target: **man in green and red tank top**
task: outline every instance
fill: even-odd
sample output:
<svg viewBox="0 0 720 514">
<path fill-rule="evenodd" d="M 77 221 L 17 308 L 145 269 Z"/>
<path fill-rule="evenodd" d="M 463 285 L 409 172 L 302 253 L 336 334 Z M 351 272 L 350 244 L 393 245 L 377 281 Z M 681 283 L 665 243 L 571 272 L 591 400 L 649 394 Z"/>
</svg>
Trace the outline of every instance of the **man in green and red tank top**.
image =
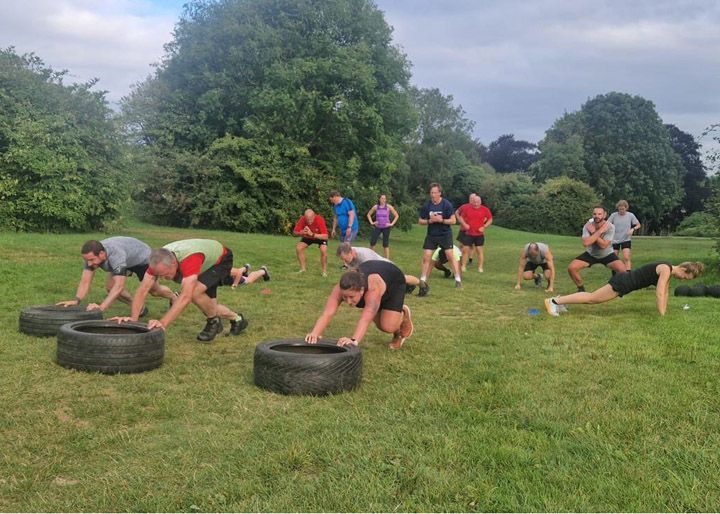
<svg viewBox="0 0 720 514">
<path fill-rule="evenodd" d="M 228 335 L 237 335 L 248 326 L 248 322 L 242 315 L 217 302 L 217 287 L 223 285 L 230 273 L 233 262 L 233 252 L 217 241 L 206 239 L 189 239 L 173 242 L 151 252 L 148 271 L 134 297 L 130 318 L 118 318 L 118 321 L 137 320 L 144 302 L 145 297 L 156 281 L 160 278 L 181 283 L 181 293 L 172 306 L 160 320 L 149 320 L 148 328 L 160 328 L 165 329 L 179 316 L 189 303 L 194 303 L 207 317 L 206 327 L 196 336 L 199 341 L 208 342 L 223 331 L 222 318 L 230 320 L 230 330 Z"/>
</svg>

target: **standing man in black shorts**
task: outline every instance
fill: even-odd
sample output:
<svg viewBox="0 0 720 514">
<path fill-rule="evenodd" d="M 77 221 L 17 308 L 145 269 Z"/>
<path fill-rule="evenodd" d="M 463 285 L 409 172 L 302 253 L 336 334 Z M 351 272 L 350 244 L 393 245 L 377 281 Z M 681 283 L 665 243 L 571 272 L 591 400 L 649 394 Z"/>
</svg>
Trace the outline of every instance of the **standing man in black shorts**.
<svg viewBox="0 0 720 514">
<path fill-rule="evenodd" d="M 419 225 L 427 225 L 427 234 L 423 246 L 423 255 L 420 279 L 421 283 L 426 283 L 430 272 L 432 254 L 438 248 L 445 252 L 448 261 L 452 266 L 454 272 L 456 288 L 462 288 L 460 269 L 453 255 L 452 227 L 456 222 L 455 210 L 451 202 L 443 198 L 441 186 L 437 183 L 432 183 L 429 188 L 430 199 L 419 211 Z"/>
<path fill-rule="evenodd" d="M 327 301 L 323 312 L 310 333 L 306 335 L 305 341 L 311 344 L 317 343 L 337 311 L 342 302 L 363 309 L 361 316 L 351 337 L 338 338 L 337 345 L 342 346 L 359 344 L 373 321 L 379 330 L 394 335 L 389 347 L 394 350 L 400 349 L 407 338 L 411 336 L 414 328 L 409 307 L 404 302 L 406 284 L 403 272 L 391 262 L 372 260 L 360 264 L 358 268 L 347 272 L 341 277 L 340 281 L 333 289 Z"/>
<path fill-rule="evenodd" d="M 307 209 L 304 214 L 298 221 L 293 230 L 293 235 L 301 238 L 296 247 L 296 254 L 300 265 L 300 269 L 298 273 L 304 273 L 306 269 L 305 249 L 313 244 L 317 244 L 320 250 L 322 273 L 323 278 L 327 276 L 327 245 L 329 236 L 325 220 L 322 216 L 317 214 L 311 209 Z"/>
<path fill-rule="evenodd" d="M 146 295 L 159 278 L 181 283 L 181 292 L 170 308 L 160 320 L 149 320 L 148 329 L 159 328 L 165 330 L 183 311 L 190 303 L 194 303 L 205 315 L 207 319 L 206 327 L 196 336 L 199 341 L 210 342 L 223 331 L 222 318 L 230 320 L 230 329 L 228 335 L 237 335 L 248 326 L 248 321 L 240 314 L 217 302 L 217 288 L 225 284 L 232 268 L 233 260 L 232 251 L 217 241 L 206 239 L 190 239 L 173 242 L 152 251 L 149 260 L 149 267 L 142 282 L 133 299 L 130 318 L 114 318 L 120 322 L 137 320 Z"/>
<path fill-rule="evenodd" d="M 579 272 L 583 269 L 598 264 L 602 264 L 617 273 L 623 273 L 627 270 L 624 264 L 613 251 L 612 245 L 615 229 L 613 225 L 605 220 L 606 212 L 602 206 L 597 206 L 593 209 L 592 220 L 584 225 L 582 233 L 582 243 L 586 247 L 586 251 L 574 259 L 568 266 L 568 273 L 576 285 L 578 292 L 585 292 L 582 278 Z"/>
</svg>

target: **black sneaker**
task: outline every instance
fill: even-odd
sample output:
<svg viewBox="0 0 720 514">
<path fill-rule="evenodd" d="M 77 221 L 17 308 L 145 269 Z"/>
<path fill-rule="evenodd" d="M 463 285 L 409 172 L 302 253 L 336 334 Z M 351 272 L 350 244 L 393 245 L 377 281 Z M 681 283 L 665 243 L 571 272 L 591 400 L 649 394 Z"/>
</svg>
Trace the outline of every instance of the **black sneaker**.
<svg viewBox="0 0 720 514">
<path fill-rule="evenodd" d="M 419 297 L 423 297 L 427 295 L 429 291 L 429 286 L 426 281 L 421 280 L 419 286 L 419 291 L 418 295 Z"/>
<path fill-rule="evenodd" d="M 584 286 L 578 286 L 577 288 L 577 292 L 585 292 L 585 290 Z"/>
<path fill-rule="evenodd" d="M 455 281 L 455 288 L 458 289 L 463 289 L 463 286 L 461 281 Z"/>
<path fill-rule="evenodd" d="M 207 318 L 206 325 L 202 331 L 197 335 L 197 340 L 205 342 L 209 342 L 213 340 L 215 336 L 223 332 L 223 327 L 222 322 L 219 317 Z"/>
<path fill-rule="evenodd" d="M 243 277 L 248 277 L 252 267 L 250 263 L 247 263 L 245 264 L 244 265 L 245 270 L 242 274 Z"/>
<path fill-rule="evenodd" d="M 444 274 L 444 278 L 446 278 L 447 279 L 452 277 L 452 272 L 450 270 L 446 269 L 443 270 Z"/>
<path fill-rule="evenodd" d="M 406 285 L 405 295 L 410 294 L 415 290 L 416 286 L 414 285 Z"/>
<path fill-rule="evenodd" d="M 226 336 L 235 336 L 241 333 L 249 324 L 246 318 L 242 317 L 238 322 L 234 320 L 230 322 L 230 329 Z"/>
<path fill-rule="evenodd" d="M 148 315 L 149 313 L 149 312 L 146 306 L 143 306 L 143 308 L 140 313 L 138 318 L 142 318 Z"/>
<path fill-rule="evenodd" d="M 535 286 L 538 287 L 540 286 L 542 278 L 542 275 L 538 274 L 534 274 L 534 278 L 533 278 Z"/>
<path fill-rule="evenodd" d="M 263 275 L 263 279 L 265 282 L 270 281 L 270 277 L 269 272 L 266 266 L 264 265 L 259 268 L 262 270 L 264 270 L 265 274 Z"/>
</svg>

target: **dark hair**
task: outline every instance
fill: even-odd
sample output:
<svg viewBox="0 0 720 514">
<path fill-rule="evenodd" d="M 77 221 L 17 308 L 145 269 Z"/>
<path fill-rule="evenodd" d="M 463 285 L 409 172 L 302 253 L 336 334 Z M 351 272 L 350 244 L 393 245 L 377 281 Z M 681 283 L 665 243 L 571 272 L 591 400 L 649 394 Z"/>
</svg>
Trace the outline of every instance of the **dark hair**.
<svg viewBox="0 0 720 514">
<path fill-rule="evenodd" d="M 595 205 L 593 208 L 593 210 L 597 209 L 601 209 L 606 212 L 607 212 L 603 205 Z"/>
<path fill-rule="evenodd" d="M 330 198 L 337 197 L 341 196 L 340 192 L 336 190 L 334 190 L 330 192 L 329 195 Z"/>
<path fill-rule="evenodd" d="M 100 241 L 94 240 L 87 240 L 83 245 L 81 249 L 81 254 L 86 254 L 92 252 L 97 257 L 101 251 L 104 252 L 106 251 L 104 247 Z"/>
<path fill-rule="evenodd" d="M 339 282 L 339 286 L 341 290 L 352 290 L 359 291 L 365 287 L 365 277 L 360 271 L 356 270 L 350 270 L 343 274 Z"/>
<path fill-rule="evenodd" d="M 442 192 L 442 188 L 440 184 L 436 182 L 434 182 L 430 184 L 428 191 L 429 191 L 433 188 L 436 187 L 438 188 L 440 192 Z"/>
</svg>

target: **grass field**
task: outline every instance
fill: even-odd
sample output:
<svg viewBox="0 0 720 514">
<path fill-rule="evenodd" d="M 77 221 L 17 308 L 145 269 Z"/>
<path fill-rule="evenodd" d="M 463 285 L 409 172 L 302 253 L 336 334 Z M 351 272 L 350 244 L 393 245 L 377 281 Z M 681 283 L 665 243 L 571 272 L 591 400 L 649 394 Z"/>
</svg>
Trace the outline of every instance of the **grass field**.
<svg viewBox="0 0 720 514">
<path fill-rule="evenodd" d="M 569 314 L 553 319 L 542 310 L 543 291 L 530 285 L 513 290 L 521 244 L 538 239 L 550 243 L 559 266 L 558 293 L 574 291 L 564 267 L 582 250 L 579 237 L 539 236 L 492 227 L 488 230 L 485 273 L 467 272 L 464 291 L 455 291 L 452 281 L 433 275 L 428 298 L 409 297 L 415 320 L 415 334 L 398 353 L 386 349 L 390 337 L 372 328 L 363 343 L 364 377 L 359 391 L 327 398 L 281 396 L 257 389 L 251 380 L 254 344 L 266 339 L 302 336 L 311 329 L 340 270 L 333 256 L 328 279 L 321 278 L 317 249 L 308 250 L 309 273 L 297 275 L 293 238 L 186 230 L 136 225 L 123 233 L 157 245 L 185 237 L 214 237 L 233 249 L 237 263 L 267 264 L 272 272 L 269 296 L 259 293 L 265 285 L 220 290 L 220 300 L 245 314 L 251 322 L 245 334 L 203 345 L 194 340 L 205 319 L 192 305 L 168 331 L 164 366 L 144 374 L 107 376 L 65 370 L 54 363 L 55 340 L 29 337 L 16 331 L 21 308 L 72 298 L 81 272 L 80 244 L 99 235 L 0 234 L 3 308 L 0 314 L 0 511 L 717 511 L 720 507 L 720 384 L 719 301 L 711 298 L 670 298 L 667 316 L 657 316 L 653 291 L 645 290 L 600 306 L 573 306 Z M 634 242 L 634 266 L 659 258 L 716 262 L 709 239 L 638 238 Z M 393 233 L 392 257 L 408 273 L 418 274 L 422 233 L 419 227 L 409 233 Z M 325 336 L 349 335 L 360 312 L 343 307 Z M 610 272 L 596 266 L 585 273 L 588 290 L 605 284 Z M 97 274 L 89 300 L 100 301 L 105 277 Z M 167 302 L 150 299 L 151 314 L 160 317 Z M 118 303 L 107 315 L 125 314 L 127 307 Z M 698 280 L 718 284 L 717 273 Z M 528 316 L 529 307 L 541 309 L 539 316 Z"/>
</svg>

